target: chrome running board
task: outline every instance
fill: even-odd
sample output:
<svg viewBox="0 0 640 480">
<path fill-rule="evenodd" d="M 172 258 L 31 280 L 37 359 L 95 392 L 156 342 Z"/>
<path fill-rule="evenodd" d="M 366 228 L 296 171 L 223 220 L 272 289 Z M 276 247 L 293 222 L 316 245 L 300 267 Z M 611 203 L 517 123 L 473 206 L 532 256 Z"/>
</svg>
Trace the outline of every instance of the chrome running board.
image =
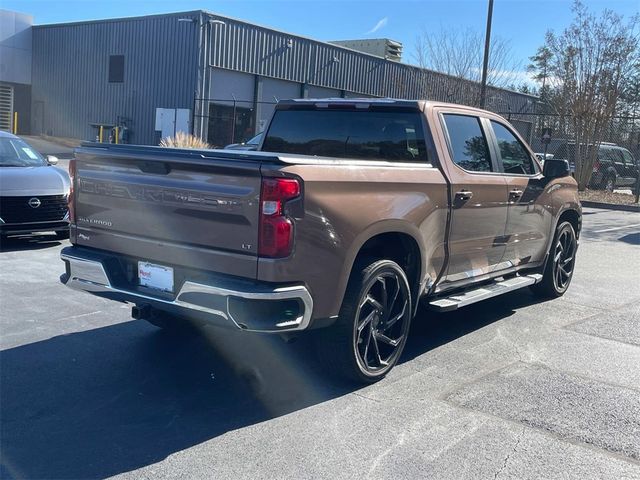
<svg viewBox="0 0 640 480">
<path fill-rule="evenodd" d="M 518 276 L 499 281 L 470 290 L 448 296 L 435 299 L 427 303 L 430 309 L 442 312 L 454 310 L 493 297 L 538 283 L 542 280 L 542 274 L 530 274 L 528 275 Z"/>
</svg>

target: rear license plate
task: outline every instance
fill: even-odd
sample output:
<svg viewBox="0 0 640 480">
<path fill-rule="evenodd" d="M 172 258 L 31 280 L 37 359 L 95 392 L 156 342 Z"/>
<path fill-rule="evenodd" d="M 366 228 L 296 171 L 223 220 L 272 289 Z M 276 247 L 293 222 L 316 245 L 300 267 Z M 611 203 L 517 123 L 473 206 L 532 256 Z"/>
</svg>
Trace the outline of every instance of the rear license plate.
<svg viewBox="0 0 640 480">
<path fill-rule="evenodd" d="M 173 268 L 141 261 L 138 264 L 138 274 L 139 284 L 146 287 L 172 293 L 174 286 L 174 273 Z"/>
</svg>

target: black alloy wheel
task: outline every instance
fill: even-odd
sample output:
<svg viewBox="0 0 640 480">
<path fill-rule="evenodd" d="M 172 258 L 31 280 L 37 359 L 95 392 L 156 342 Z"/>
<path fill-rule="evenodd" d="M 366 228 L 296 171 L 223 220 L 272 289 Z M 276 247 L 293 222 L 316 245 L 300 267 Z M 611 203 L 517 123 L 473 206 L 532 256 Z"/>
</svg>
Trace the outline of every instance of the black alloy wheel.
<svg viewBox="0 0 640 480">
<path fill-rule="evenodd" d="M 402 350 L 408 331 L 407 327 L 410 321 L 410 295 L 408 290 L 403 287 L 404 279 L 399 272 L 389 269 L 375 276 L 368 289 L 362 293 L 361 301 L 356 314 L 357 320 L 354 324 L 354 351 L 356 355 L 358 364 L 364 373 L 374 375 L 387 371 L 395 364 Z"/>
<path fill-rule="evenodd" d="M 411 292 L 405 272 L 398 264 L 390 260 L 371 260 L 361 259 L 356 262 L 353 269 L 338 318 L 333 325 L 318 332 L 317 346 L 321 362 L 331 371 L 358 383 L 372 383 L 381 379 L 397 364 L 406 343 L 413 313 Z"/>
<path fill-rule="evenodd" d="M 577 242 L 573 229 L 569 224 L 569 228 L 564 228 L 558 232 L 553 253 L 553 278 L 556 291 L 564 293 L 567 289 L 572 278 L 575 262 L 575 256 L 577 248 Z"/>
<path fill-rule="evenodd" d="M 533 291 L 541 297 L 550 298 L 555 298 L 563 295 L 567 290 L 570 284 L 574 270 L 578 245 L 576 233 L 571 223 L 567 221 L 565 221 L 558 225 L 544 270 L 542 280 L 537 284 L 531 287 Z"/>
<path fill-rule="evenodd" d="M 604 189 L 609 192 L 613 192 L 615 188 L 615 178 L 611 176 L 608 176 L 606 180 L 605 187 Z"/>
</svg>

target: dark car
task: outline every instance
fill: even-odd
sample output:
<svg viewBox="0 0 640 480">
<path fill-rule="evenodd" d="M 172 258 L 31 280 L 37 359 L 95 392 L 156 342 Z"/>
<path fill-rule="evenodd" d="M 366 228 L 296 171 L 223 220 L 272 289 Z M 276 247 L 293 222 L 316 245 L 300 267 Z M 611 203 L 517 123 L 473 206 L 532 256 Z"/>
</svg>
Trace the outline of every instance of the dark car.
<svg viewBox="0 0 640 480">
<path fill-rule="evenodd" d="M 57 162 L 57 158 L 51 156 L 46 159 L 30 146 L 17 136 L 4 132 L 0 132 L 0 234 L 4 236 L 15 234 L 28 234 L 37 232 L 54 231 L 59 238 L 67 238 L 69 233 L 68 202 L 70 183 L 68 174 L 62 170 L 51 166 Z"/>
<path fill-rule="evenodd" d="M 638 163 L 628 149 L 615 145 L 603 144 L 599 147 L 597 159 L 594 164 L 590 185 L 594 188 L 600 188 L 611 191 L 617 188 L 622 188 L 626 187 L 635 192 L 639 173 Z"/>
<path fill-rule="evenodd" d="M 634 194 L 636 189 L 640 170 L 637 161 L 628 149 L 609 143 L 603 143 L 599 145 L 597 157 L 594 163 L 592 176 L 589 185 L 590 188 L 611 191 L 620 188 L 630 188 Z M 573 162 L 575 147 L 575 143 L 568 143 L 561 146 L 555 154 L 555 159 L 568 159 L 573 168 Z"/>
<path fill-rule="evenodd" d="M 245 142 L 243 143 L 235 143 L 225 146 L 224 149 L 229 150 L 242 150 L 253 151 L 257 150 L 260 144 L 263 134 L 262 132 Z"/>
</svg>

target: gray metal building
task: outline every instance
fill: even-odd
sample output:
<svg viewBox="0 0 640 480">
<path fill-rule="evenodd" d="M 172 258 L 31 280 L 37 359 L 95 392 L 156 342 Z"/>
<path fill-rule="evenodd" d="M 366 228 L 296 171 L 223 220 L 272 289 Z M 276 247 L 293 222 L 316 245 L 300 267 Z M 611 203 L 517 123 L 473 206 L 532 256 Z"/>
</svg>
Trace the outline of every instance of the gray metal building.
<svg viewBox="0 0 640 480">
<path fill-rule="evenodd" d="M 30 122 L 29 118 L 31 107 L 31 67 L 32 63 L 31 50 L 31 28 L 33 21 L 33 16 L 0 9 L 0 130 L 22 133 L 28 133 Z"/>
<path fill-rule="evenodd" d="M 86 139 L 96 139 L 99 125 L 127 125 L 130 143 L 155 144 L 160 137 L 179 130 L 192 131 L 216 145 L 245 140 L 264 127 L 278 99 L 309 97 L 368 97 L 422 98 L 476 105 L 479 95 L 479 84 L 338 46 L 286 33 L 202 11 L 39 26 L 32 27 L 33 42 L 31 133 Z M 530 112 L 535 109 L 536 97 L 506 90 L 489 88 L 487 108 L 501 112 Z"/>
</svg>

